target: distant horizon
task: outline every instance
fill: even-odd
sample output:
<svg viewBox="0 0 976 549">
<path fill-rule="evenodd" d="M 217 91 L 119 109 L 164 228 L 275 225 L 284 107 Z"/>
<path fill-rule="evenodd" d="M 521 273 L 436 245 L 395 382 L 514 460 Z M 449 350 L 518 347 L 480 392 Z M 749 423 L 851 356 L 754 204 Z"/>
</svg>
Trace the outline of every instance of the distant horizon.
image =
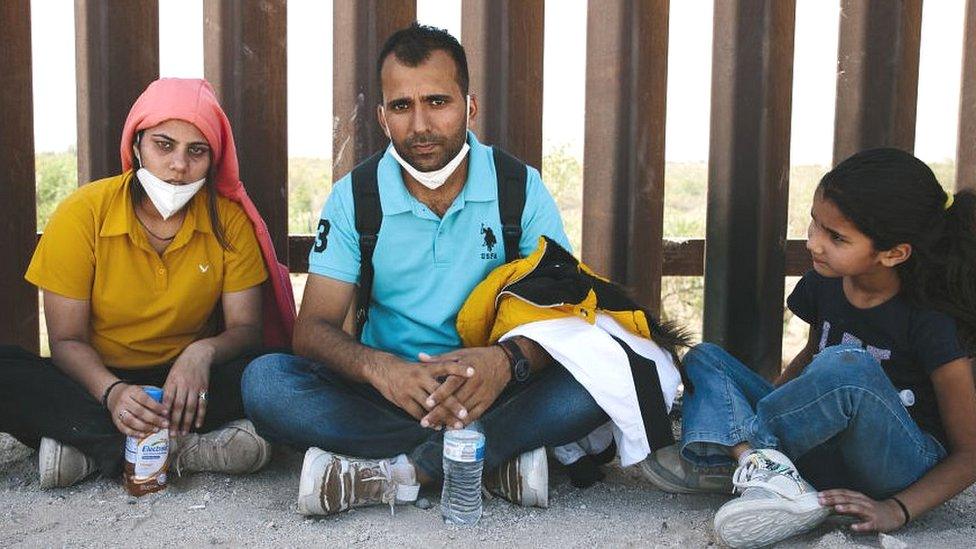
<svg viewBox="0 0 976 549">
<path fill-rule="evenodd" d="M 797 0 L 792 114 L 791 165 L 829 165 L 832 160 L 837 46 L 841 2 Z M 684 0 L 670 5 L 667 116 L 665 154 L 667 163 L 708 162 L 712 21 L 711 0 Z M 332 1 L 290 0 L 288 4 L 288 129 L 289 157 L 331 159 L 332 50 L 331 35 Z M 954 162 L 956 156 L 965 0 L 943 0 L 923 4 L 915 154 L 927 162 Z M 586 19 L 586 0 L 548 0 L 545 18 L 543 145 L 545 154 L 561 146 L 577 158 L 583 159 L 585 71 Z M 74 21 L 72 0 L 32 0 L 32 12 L 45 14 L 33 20 L 33 42 L 35 146 L 37 152 L 65 152 L 77 144 L 75 88 L 64 84 L 75 81 Z M 161 76 L 203 77 L 203 32 L 184 35 L 182 28 L 203 28 L 202 0 L 159 0 Z M 418 21 L 443 28 L 457 36 L 461 35 L 460 0 L 417 0 Z"/>
<path fill-rule="evenodd" d="M 708 159 L 665 159 L 665 165 L 708 165 Z M 57 155 L 71 153 L 77 153 L 77 148 L 73 145 L 68 148 L 59 151 L 55 150 L 35 151 L 35 155 Z M 331 161 L 331 155 L 325 156 L 289 155 L 288 160 L 310 160 Z M 946 158 L 940 159 L 928 159 L 924 160 L 927 164 L 950 165 L 954 166 L 956 162 L 956 158 Z M 825 162 L 791 163 L 791 168 L 812 167 L 810 166 L 822 167 L 829 166 L 831 162 Z M 566 142 L 561 144 L 556 144 L 550 148 L 543 151 L 543 158 L 550 155 L 558 153 L 562 145 L 566 145 Z M 583 159 L 577 158 L 582 162 Z"/>
</svg>

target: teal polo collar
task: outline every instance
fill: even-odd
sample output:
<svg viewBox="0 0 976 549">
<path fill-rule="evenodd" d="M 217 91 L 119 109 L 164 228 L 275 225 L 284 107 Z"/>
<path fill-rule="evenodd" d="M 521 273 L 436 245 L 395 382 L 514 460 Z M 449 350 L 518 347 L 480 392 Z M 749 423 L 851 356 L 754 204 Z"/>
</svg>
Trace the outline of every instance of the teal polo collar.
<svg viewBox="0 0 976 549">
<path fill-rule="evenodd" d="M 485 202 L 497 200 L 497 188 L 495 168 L 491 148 L 480 143 L 473 132 L 468 131 L 468 141 L 470 148 L 467 180 L 461 194 L 465 201 Z"/>
</svg>

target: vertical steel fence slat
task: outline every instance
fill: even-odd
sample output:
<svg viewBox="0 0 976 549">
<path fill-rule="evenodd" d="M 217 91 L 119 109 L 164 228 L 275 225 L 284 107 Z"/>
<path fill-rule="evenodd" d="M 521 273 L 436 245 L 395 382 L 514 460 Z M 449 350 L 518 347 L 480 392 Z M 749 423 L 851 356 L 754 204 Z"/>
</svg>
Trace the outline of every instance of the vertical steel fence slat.
<svg viewBox="0 0 976 549">
<path fill-rule="evenodd" d="M 150 82 L 159 77 L 159 63 L 158 0 L 128 0 L 121 2 L 106 0 L 75 0 L 78 131 L 77 136 L 78 166 L 78 184 L 82 185 L 91 181 L 121 173 L 119 143 L 125 119 L 133 103 Z"/>
<path fill-rule="evenodd" d="M 720 344 L 749 366 L 768 378 L 779 373 L 781 365 L 785 249 L 788 195 L 793 51 L 795 8 L 794 0 L 715 0 L 714 26 L 705 277 L 703 339 Z"/>
<path fill-rule="evenodd" d="M 0 309 L 6 313 L 0 316 L 0 343 L 18 345 L 36 354 L 39 348 L 38 325 L 38 292 L 23 277 L 33 251 L 36 239 L 36 223 L 31 45 L 30 0 L 4 0 L 0 5 L 0 28 L 4 28 L 4 36 L 0 43 L 0 74 L 4 75 L 0 89 L 0 190 L 3 200 L 0 204 L 0 256 L 6 258 L 0 271 Z"/>
<path fill-rule="evenodd" d="M 655 311 L 659 309 L 662 266 L 665 122 L 666 108 L 669 2 L 665 0 L 639 2 L 591 0 L 588 6 L 585 115 L 582 255 L 584 260 L 597 271 L 631 288 L 641 304 Z"/>
<path fill-rule="evenodd" d="M 409 25 L 416 17 L 416 0 L 334 0 L 333 16 L 333 179 L 338 180 L 347 173 L 360 161 L 387 145 L 388 141 L 377 123 L 376 107 L 381 102 L 381 90 L 376 68 L 376 59 L 386 39 L 395 31 Z"/>
<path fill-rule="evenodd" d="M 482 141 L 502 147 L 531 165 L 541 169 L 542 151 L 543 49 L 544 39 L 544 0 L 464 0 L 462 7 L 462 35 L 467 56 L 471 81 L 471 93 L 476 94 L 480 108 L 479 116 L 474 122 L 474 129 Z"/>
<path fill-rule="evenodd" d="M 838 58 L 838 69 L 833 160 L 834 164 L 861 150 L 884 146 L 896 147 L 910 152 L 914 150 L 922 8 L 922 0 L 894 0 L 888 1 L 842 0 L 841 9 Z"/>
<path fill-rule="evenodd" d="M 956 171 L 956 189 L 976 189 L 976 0 L 968 0 L 966 7 L 965 25 L 964 29 L 963 60 L 958 137 Z"/>
<path fill-rule="evenodd" d="M 240 166 L 240 176 L 249 194 L 266 222 L 279 258 L 287 264 L 288 245 L 287 80 L 286 0 L 270 0 L 259 2 L 232 2 L 220 0 L 206 0 L 204 6 L 204 27 L 205 75 L 213 85 L 232 124 Z"/>
</svg>

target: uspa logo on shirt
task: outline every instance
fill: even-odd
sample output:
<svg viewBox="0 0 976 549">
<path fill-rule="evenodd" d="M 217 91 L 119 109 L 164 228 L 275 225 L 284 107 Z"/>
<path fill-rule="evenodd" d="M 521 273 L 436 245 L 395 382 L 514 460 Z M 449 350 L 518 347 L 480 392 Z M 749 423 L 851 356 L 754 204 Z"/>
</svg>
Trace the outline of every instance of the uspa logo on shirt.
<svg viewBox="0 0 976 549">
<path fill-rule="evenodd" d="M 482 260 L 490 260 L 497 259 L 497 252 L 494 252 L 494 249 L 497 244 L 497 239 L 491 227 L 481 223 L 480 233 L 483 238 L 483 242 L 482 247 L 487 249 L 487 251 L 480 254 Z"/>
</svg>

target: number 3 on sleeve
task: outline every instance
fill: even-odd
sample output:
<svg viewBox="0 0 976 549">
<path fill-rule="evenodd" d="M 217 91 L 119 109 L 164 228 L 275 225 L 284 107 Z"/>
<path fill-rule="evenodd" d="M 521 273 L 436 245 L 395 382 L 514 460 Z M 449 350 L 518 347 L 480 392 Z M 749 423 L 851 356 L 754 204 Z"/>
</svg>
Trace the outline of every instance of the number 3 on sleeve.
<svg viewBox="0 0 976 549">
<path fill-rule="evenodd" d="M 314 251 L 318 253 L 324 252 L 328 244 L 327 238 L 331 225 L 327 219 L 320 219 L 318 226 L 316 239 L 314 247 Z"/>
</svg>

